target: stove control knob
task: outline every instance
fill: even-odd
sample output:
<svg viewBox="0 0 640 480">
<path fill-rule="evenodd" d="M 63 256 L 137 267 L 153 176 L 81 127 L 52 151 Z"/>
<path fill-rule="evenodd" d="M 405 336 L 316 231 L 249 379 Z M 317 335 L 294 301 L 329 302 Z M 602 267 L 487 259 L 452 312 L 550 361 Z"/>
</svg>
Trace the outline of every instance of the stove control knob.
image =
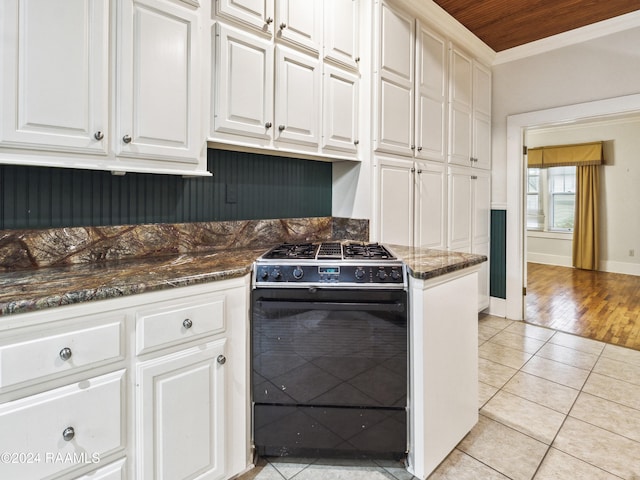
<svg viewBox="0 0 640 480">
<path fill-rule="evenodd" d="M 387 275 L 386 271 L 384 269 L 380 269 L 377 275 L 380 280 L 382 280 L 386 279 Z"/>
<path fill-rule="evenodd" d="M 261 279 L 266 280 L 269 276 L 269 272 L 265 269 L 263 269 L 260 274 Z"/>
<path fill-rule="evenodd" d="M 397 270 L 392 270 L 391 275 L 392 279 L 394 280 L 398 280 L 400 277 L 400 272 Z"/>
<path fill-rule="evenodd" d="M 304 273 L 301 267 L 296 267 L 293 271 L 292 273 L 294 278 L 298 280 L 302 278 Z"/>
<path fill-rule="evenodd" d="M 278 279 L 281 278 L 281 271 L 276 269 L 272 271 L 271 275 L 274 279 Z"/>
<path fill-rule="evenodd" d="M 363 279 L 365 274 L 363 269 L 359 268 L 356 270 L 355 277 L 356 275 L 356 280 L 361 280 Z"/>
</svg>

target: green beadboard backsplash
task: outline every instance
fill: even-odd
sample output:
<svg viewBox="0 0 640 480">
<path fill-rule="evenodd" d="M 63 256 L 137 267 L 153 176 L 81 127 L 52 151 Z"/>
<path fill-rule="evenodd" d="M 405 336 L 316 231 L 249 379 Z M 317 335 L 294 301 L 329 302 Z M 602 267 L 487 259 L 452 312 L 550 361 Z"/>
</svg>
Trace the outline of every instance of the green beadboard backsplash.
<svg viewBox="0 0 640 480">
<path fill-rule="evenodd" d="M 184 178 L 180 176 L 130 173 L 123 176 L 115 176 L 105 171 L 0 165 L 0 229 L 52 228 L 78 226 L 97 226 L 154 223 L 171 223 L 331 216 L 332 192 L 332 168 L 331 163 L 248 153 L 209 149 L 208 154 L 208 170 L 213 173 L 213 177 Z"/>
</svg>

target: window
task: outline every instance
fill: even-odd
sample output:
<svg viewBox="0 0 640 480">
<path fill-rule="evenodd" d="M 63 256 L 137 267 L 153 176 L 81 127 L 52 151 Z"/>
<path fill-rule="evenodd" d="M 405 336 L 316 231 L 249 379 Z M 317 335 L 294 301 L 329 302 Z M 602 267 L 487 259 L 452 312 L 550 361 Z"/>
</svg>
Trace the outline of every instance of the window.
<svg viewBox="0 0 640 480">
<path fill-rule="evenodd" d="M 576 175 L 576 167 L 572 167 L 528 168 L 527 197 L 527 228 L 533 230 L 563 232 L 572 232 L 574 223 Z"/>
<path fill-rule="evenodd" d="M 541 169 L 537 168 L 529 168 L 528 171 L 527 194 L 527 229 L 542 230 L 544 229 L 544 215 L 542 197 L 540 194 L 541 175 Z"/>
</svg>

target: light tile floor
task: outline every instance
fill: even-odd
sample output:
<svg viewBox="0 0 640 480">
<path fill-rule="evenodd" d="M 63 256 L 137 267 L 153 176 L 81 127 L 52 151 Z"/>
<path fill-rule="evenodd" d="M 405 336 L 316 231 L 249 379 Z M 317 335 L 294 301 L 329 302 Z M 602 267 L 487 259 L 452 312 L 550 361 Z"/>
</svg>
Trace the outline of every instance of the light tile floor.
<svg viewBox="0 0 640 480">
<path fill-rule="evenodd" d="M 640 479 L 640 352 L 523 323 L 486 315 L 479 319 L 479 422 L 429 478 L 433 480 L 506 480 Z M 272 457 L 260 460 L 256 468 L 238 478 L 244 480 L 410 480 L 414 478 L 399 464 L 386 461 L 338 461 L 334 460 Z"/>
</svg>

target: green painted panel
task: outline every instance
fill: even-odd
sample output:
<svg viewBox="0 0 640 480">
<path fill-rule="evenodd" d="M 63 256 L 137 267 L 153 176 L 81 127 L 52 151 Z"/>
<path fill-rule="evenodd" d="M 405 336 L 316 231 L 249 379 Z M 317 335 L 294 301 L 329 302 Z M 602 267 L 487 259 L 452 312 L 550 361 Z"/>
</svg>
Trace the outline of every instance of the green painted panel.
<svg viewBox="0 0 640 480">
<path fill-rule="evenodd" d="M 86 170 L 0 165 L 0 229 L 49 228 L 77 226 L 137 224 L 144 223 L 166 223 L 331 216 L 332 168 L 331 163 L 210 149 L 208 153 L 208 169 L 215 174 L 211 177 L 185 178 L 180 176 L 130 173 L 124 176 L 113 176 L 109 172 Z"/>
<path fill-rule="evenodd" d="M 491 210 L 491 227 L 490 236 L 491 240 L 490 253 L 490 296 L 505 299 L 506 297 L 506 210 Z"/>
</svg>

